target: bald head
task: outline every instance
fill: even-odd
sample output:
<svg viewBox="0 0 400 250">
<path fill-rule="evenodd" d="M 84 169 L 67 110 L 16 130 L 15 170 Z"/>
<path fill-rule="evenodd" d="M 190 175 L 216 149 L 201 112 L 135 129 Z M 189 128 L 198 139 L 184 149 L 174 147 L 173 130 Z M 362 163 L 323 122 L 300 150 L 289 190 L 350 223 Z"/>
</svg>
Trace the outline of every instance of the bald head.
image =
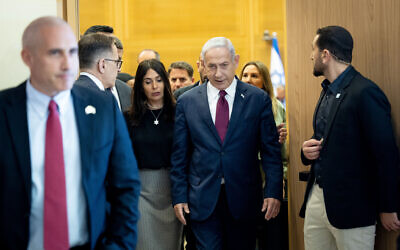
<svg viewBox="0 0 400 250">
<path fill-rule="evenodd" d="M 27 26 L 23 34 L 22 43 L 23 48 L 21 52 L 21 56 L 24 62 L 30 68 L 30 82 L 35 89 L 49 96 L 54 96 L 60 92 L 71 88 L 76 78 L 78 71 L 78 50 L 76 38 L 70 26 L 64 21 L 56 17 L 42 17 L 35 20 Z"/>
<path fill-rule="evenodd" d="M 25 49 L 31 49 L 36 47 L 40 41 L 41 34 L 44 27 L 57 26 L 65 26 L 72 30 L 68 24 L 62 19 L 57 17 L 50 16 L 46 16 L 37 19 L 33 21 L 28 25 L 24 31 L 22 38 L 22 48 Z"/>
<path fill-rule="evenodd" d="M 140 63 L 145 60 L 156 59 L 156 60 L 160 61 L 160 56 L 158 52 L 154 50 L 150 49 L 143 49 L 138 55 L 137 62 Z"/>
</svg>

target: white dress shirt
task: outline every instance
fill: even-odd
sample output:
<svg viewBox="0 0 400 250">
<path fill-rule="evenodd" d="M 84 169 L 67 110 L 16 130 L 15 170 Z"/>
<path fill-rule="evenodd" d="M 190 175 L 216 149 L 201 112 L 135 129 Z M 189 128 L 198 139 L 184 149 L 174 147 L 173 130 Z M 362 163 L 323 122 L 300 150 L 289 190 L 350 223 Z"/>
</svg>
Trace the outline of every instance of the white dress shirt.
<svg viewBox="0 0 400 250">
<path fill-rule="evenodd" d="M 219 97 L 219 92 L 220 90 L 216 88 L 208 81 L 207 84 L 207 94 L 210 111 L 213 122 L 215 123 L 216 110 Z M 236 78 L 234 78 L 230 86 L 226 89 L 224 90 L 228 93 L 225 96 L 226 101 L 228 102 L 229 108 L 229 119 L 230 119 L 233 107 L 237 83 L 237 82 Z"/>
<path fill-rule="evenodd" d="M 105 91 L 104 85 L 102 83 L 98 78 L 91 74 L 87 72 L 81 72 L 80 75 L 84 75 L 90 78 L 96 85 L 100 90 Z M 115 85 L 111 89 L 111 91 L 115 98 L 118 104 L 119 109 L 121 110 L 121 106 L 118 93 Z"/>
<path fill-rule="evenodd" d="M 81 159 L 79 139 L 72 97 L 70 90 L 58 93 L 53 99 L 58 105 L 60 121 L 62 129 L 63 149 L 65 168 L 68 222 L 69 241 L 70 247 L 76 246 L 88 243 L 87 207 L 82 182 Z M 30 147 L 32 187 L 31 192 L 30 231 L 28 249 L 33 250 L 43 249 L 43 218 L 44 196 L 44 163 L 46 126 L 48 114 L 48 106 L 51 98 L 35 89 L 28 80 L 26 85 L 28 126 Z"/>
</svg>

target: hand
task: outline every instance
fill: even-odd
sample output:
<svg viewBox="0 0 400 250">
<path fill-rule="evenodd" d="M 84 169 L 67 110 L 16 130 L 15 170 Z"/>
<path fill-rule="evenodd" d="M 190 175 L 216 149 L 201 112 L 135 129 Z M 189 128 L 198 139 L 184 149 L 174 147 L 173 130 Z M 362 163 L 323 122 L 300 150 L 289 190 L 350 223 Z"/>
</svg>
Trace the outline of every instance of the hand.
<svg viewBox="0 0 400 250">
<path fill-rule="evenodd" d="M 318 158 L 321 150 L 322 146 L 321 146 L 323 139 L 319 140 L 319 141 L 315 139 L 311 139 L 306 141 L 305 141 L 302 146 L 303 153 L 306 158 L 310 160 L 314 160 Z"/>
<path fill-rule="evenodd" d="M 283 200 L 285 197 L 285 180 L 283 180 Z"/>
<path fill-rule="evenodd" d="M 283 123 L 282 123 L 277 126 L 277 131 L 279 135 L 279 143 L 282 144 L 286 141 L 287 133 L 287 129 L 283 127 L 287 124 Z"/>
<path fill-rule="evenodd" d="M 397 213 L 395 212 L 391 213 L 380 213 L 380 218 L 382 225 L 386 230 L 391 231 L 395 231 L 399 229 L 400 229 L 400 222 L 397 216 Z"/>
<path fill-rule="evenodd" d="M 175 205 L 174 206 L 175 214 L 178 219 L 183 225 L 187 225 L 186 222 L 184 215 L 184 213 L 190 214 L 189 208 L 187 203 L 179 203 Z"/>
<path fill-rule="evenodd" d="M 265 218 L 267 221 L 271 219 L 271 218 L 275 218 L 279 213 L 280 209 L 280 203 L 281 203 L 278 199 L 272 198 L 265 198 L 264 201 L 261 212 L 262 211 L 263 212 L 267 211 L 265 215 Z"/>
</svg>

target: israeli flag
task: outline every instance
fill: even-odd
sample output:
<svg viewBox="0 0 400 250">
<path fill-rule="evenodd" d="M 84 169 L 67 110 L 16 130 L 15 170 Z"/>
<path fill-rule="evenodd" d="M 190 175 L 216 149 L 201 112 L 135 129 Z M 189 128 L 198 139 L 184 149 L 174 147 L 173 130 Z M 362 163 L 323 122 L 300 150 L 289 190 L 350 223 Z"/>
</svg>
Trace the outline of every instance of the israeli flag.
<svg viewBox="0 0 400 250">
<path fill-rule="evenodd" d="M 281 85 L 285 86 L 285 77 L 284 70 L 280 55 L 276 34 L 274 31 L 272 41 L 271 55 L 270 68 L 270 73 L 272 84 L 274 88 L 275 93 L 276 95 L 276 88 Z"/>
</svg>

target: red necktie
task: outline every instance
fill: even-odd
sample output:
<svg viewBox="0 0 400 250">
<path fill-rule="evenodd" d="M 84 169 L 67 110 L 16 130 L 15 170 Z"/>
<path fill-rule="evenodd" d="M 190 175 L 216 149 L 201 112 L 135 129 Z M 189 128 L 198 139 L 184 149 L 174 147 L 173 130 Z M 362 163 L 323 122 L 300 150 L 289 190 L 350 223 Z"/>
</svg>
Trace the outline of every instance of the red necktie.
<svg viewBox="0 0 400 250">
<path fill-rule="evenodd" d="M 225 90 L 220 90 L 219 95 L 220 96 L 217 105 L 216 112 L 215 125 L 222 142 L 224 142 L 224 139 L 227 131 L 229 120 L 229 107 L 228 103 L 225 98 L 226 93 L 227 94 Z"/>
<path fill-rule="evenodd" d="M 44 196 L 44 237 L 43 241 L 45 250 L 65 250 L 69 249 L 68 229 L 65 176 L 62 137 L 62 131 L 58 112 L 57 105 L 52 99 L 49 104 L 49 113 L 46 126 L 45 149 L 45 157 Z"/>
</svg>

